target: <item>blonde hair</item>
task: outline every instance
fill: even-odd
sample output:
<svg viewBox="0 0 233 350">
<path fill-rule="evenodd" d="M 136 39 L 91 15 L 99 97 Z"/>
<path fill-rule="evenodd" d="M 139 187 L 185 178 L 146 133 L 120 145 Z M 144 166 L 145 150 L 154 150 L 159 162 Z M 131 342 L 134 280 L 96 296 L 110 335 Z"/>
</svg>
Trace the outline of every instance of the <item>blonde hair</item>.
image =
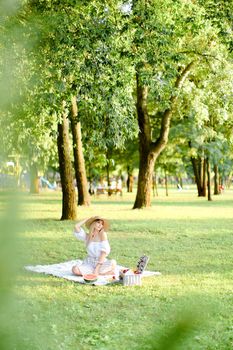
<svg viewBox="0 0 233 350">
<path fill-rule="evenodd" d="M 92 240 L 95 227 L 95 225 L 96 221 L 98 221 L 98 219 L 96 220 L 92 222 L 90 226 L 87 240 L 87 246 Z M 104 231 L 104 226 L 99 232 L 100 235 L 102 235 Z"/>
</svg>

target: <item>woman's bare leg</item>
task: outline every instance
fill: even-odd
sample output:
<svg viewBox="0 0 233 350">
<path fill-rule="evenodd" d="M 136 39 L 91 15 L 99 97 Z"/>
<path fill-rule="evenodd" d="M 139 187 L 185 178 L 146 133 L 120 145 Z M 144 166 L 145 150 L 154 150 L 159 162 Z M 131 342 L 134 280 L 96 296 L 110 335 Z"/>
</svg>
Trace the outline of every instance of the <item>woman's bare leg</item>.
<svg viewBox="0 0 233 350">
<path fill-rule="evenodd" d="M 73 274 L 78 276 L 82 276 L 82 274 L 78 267 L 79 266 L 73 266 L 72 269 Z"/>
<path fill-rule="evenodd" d="M 111 266 L 109 267 L 109 271 L 106 271 L 102 273 L 101 272 L 98 274 L 103 275 L 113 275 L 115 274 L 116 262 L 117 261 L 113 260 L 111 262 Z"/>
</svg>

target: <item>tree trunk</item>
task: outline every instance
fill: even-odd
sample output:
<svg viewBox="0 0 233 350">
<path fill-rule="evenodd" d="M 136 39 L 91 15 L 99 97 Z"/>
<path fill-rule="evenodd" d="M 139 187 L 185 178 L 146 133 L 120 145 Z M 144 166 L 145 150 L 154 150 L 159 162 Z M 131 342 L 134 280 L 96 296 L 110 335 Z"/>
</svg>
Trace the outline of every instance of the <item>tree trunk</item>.
<svg viewBox="0 0 233 350">
<path fill-rule="evenodd" d="M 203 158 L 199 157 L 196 159 L 192 157 L 191 156 L 191 160 L 195 177 L 195 181 L 197 186 L 198 194 L 199 197 L 205 197 L 206 195 L 206 162 Z"/>
<path fill-rule="evenodd" d="M 61 181 L 62 193 L 62 215 L 61 220 L 75 220 L 77 215 L 77 211 L 75 190 L 73 181 L 72 166 L 70 157 L 69 140 L 69 125 L 68 120 L 65 114 L 63 112 L 62 119 L 62 123 L 58 123 L 58 134 L 57 141 L 59 161 L 59 165 Z"/>
<path fill-rule="evenodd" d="M 111 152 L 108 150 L 107 149 L 106 156 L 107 161 L 106 166 L 106 172 L 107 182 L 108 192 L 108 196 L 111 196 L 112 193 L 111 188 L 110 173 L 110 164 Z"/>
<path fill-rule="evenodd" d="M 214 195 L 219 195 L 220 193 L 219 189 L 220 185 L 219 176 L 218 166 L 216 163 L 214 166 Z"/>
<path fill-rule="evenodd" d="M 111 196 L 111 191 L 110 186 L 111 188 L 110 175 L 110 166 L 108 161 L 107 160 L 106 169 L 106 173 L 107 183 L 108 191 L 108 195 Z"/>
<path fill-rule="evenodd" d="M 161 127 L 159 136 L 156 141 L 152 141 L 152 135 L 150 119 L 147 108 L 148 87 L 141 83 L 139 71 L 136 75 L 137 91 L 137 113 L 139 129 L 139 154 L 140 158 L 139 165 L 139 171 L 137 193 L 133 209 L 147 207 L 151 206 L 151 201 L 150 197 L 152 186 L 152 177 L 156 159 L 166 146 L 170 129 L 170 124 L 171 118 L 177 99 L 178 94 L 177 93 L 171 96 L 170 101 L 170 107 L 164 111 L 161 117 Z M 192 67 L 195 62 L 191 62 L 180 74 L 175 83 L 175 89 L 180 90 Z"/>
<path fill-rule="evenodd" d="M 195 184 L 196 182 L 198 192 L 198 196 L 200 196 L 201 190 L 201 185 L 199 175 L 197 163 L 197 159 L 196 159 L 193 157 L 191 157 L 191 161 L 193 169 L 195 180 Z"/>
<path fill-rule="evenodd" d="M 182 189 L 183 189 L 183 180 L 181 174 L 179 177 L 179 182 Z"/>
<path fill-rule="evenodd" d="M 208 193 L 208 201 L 212 201 L 211 192 L 211 178 L 210 174 L 211 170 L 210 169 L 210 165 L 209 158 L 207 158 L 206 161 L 206 165 L 207 177 Z"/>
<path fill-rule="evenodd" d="M 200 165 L 201 171 L 202 187 L 202 189 L 201 196 L 204 197 L 206 196 L 207 183 L 206 178 L 207 168 L 206 163 L 206 159 L 202 160 Z"/>
<path fill-rule="evenodd" d="M 38 194 L 39 192 L 39 182 L 38 171 L 37 167 L 35 163 L 32 163 L 30 167 L 30 193 L 33 194 Z"/>
<path fill-rule="evenodd" d="M 168 178 L 166 170 L 165 172 L 165 182 L 166 196 L 168 196 Z"/>
<path fill-rule="evenodd" d="M 230 189 L 232 181 L 232 176 L 231 172 L 230 172 L 227 178 L 226 183 L 226 188 L 229 189 Z M 219 183 L 220 185 L 220 180 Z"/>
<path fill-rule="evenodd" d="M 153 193 L 153 197 L 155 197 L 155 195 L 158 196 L 157 182 L 156 175 L 155 173 L 152 178 L 152 183 Z"/>
<path fill-rule="evenodd" d="M 73 148 L 74 160 L 75 174 L 78 192 L 78 205 L 82 206 L 82 205 L 86 206 L 90 205 L 90 197 L 88 191 L 88 184 L 86 175 L 85 162 L 83 154 L 82 142 L 81 131 L 81 125 L 77 118 L 78 114 L 77 104 L 75 95 L 71 98 L 72 106 L 72 110 L 70 116 L 71 124 L 71 128 L 73 139 Z"/>
<path fill-rule="evenodd" d="M 136 198 L 133 209 L 147 207 L 151 206 L 151 195 L 152 183 L 152 179 L 154 168 L 155 160 L 155 156 L 153 152 L 146 153 L 142 152 L 140 152 L 139 174 L 138 179 L 137 193 Z"/>
<path fill-rule="evenodd" d="M 127 166 L 127 176 L 128 174 L 126 185 L 127 183 L 127 192 L 128 192 L 132 193 L 133 191 L 133 176 L 129 166 Z"/>
</svg>

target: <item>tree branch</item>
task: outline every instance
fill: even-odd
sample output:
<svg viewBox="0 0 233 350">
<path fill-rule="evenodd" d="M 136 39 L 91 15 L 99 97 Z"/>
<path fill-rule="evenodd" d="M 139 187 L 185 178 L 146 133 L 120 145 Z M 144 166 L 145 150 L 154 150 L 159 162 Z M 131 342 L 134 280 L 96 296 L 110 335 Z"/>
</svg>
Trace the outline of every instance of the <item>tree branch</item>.
<svg viewBox="0 0 233 350">
<path fill-rule="evenodd" d="M 164 111 L 164 112 L 162 116 L 160 134 L 159 138 L 154 142 L 152 144 L 152 149 L 155 150 L 158 148 L 162 150 L 165 146 L 167 144 L 169 132 L 170 130 L 170 124 L 171 118 L 174 108 L 176 102 L 178 97 L 178 96 L 177 92 L 176 94 L 171 96 L 170 101 L 170 107 Z M 177 78 L 175 84 L 175 88 L 179 90 L 181 89 L 195 62 L 196 61 L 192 61 L 186 66 L 182 72 Z"/>
<path fill-rule="evenodd" d="M 185 51 L 177 52 L 177 54 L 193 54 L 203 57 L 207 59 L 207 58 L 211 58 L 217 60 L 222 63 L 224 62 L 215 56 L 210 54 L 209 54 L 198 52 L 194 50 L 187 50 Z"/>
<path fill-rule="evenodd" d="M 151 131 L 150 118 L 147 109 L 147 105 L 148 87 L 146 86 L 142 86 L 140 83 L 140 78 L 138 73 L 136 74 L 137 90 L 137 107 L 138 123 L 140 131 L 140 136 L 142 136 L 147 142 L 151 142 Z"/>
</svg>

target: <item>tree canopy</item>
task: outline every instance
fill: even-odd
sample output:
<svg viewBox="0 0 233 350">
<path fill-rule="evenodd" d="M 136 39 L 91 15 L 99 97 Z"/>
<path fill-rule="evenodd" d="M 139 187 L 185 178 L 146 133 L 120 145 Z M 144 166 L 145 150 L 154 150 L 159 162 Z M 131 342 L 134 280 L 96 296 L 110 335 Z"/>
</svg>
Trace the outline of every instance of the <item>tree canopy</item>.
<svg viewBox="0 0 233 350">
<path fill-rule="evenodd" d="M 184 1 L 159 0 L 143 1 L 71 1 L 30 0 L 19 2 L 12 2 L 13 6 L 3 3 L 1 31 L 1 76 L 3 82 L 0 86 L 1 96 L 1 132 L 5 154 L 15 152 L 45 167 L 50 163 L 56 164 L 57 152 L 55 145 L 57 138 L 57 125 L 61 123 L 63 114 L 69 116 L 74 96 L 77 104 L 76 122 L 81 122 L 84 154 L 88 162 L 96 156 L 103 165 L 107 163 L 106 155 L 109 150 L 123 150 L 138 134 L 140 155 L 139 168 L 139 186 L 142 191 L 135 203 L 136 207 L 151 205 L 149 197 L 142 199 L 143 193 L 150 193 L 153 170 L 157 159 L 168 143 L 181 142 L 188 147 L 181 149 L 192 157 L 197 157 L 204 152 L 214 163 L 222 161 L 227 153 L 231 159 L 232 141 L 232 80 L 232 1 Z M 149 171 L 145 172 L 149 159 L 153 159 Z"/>
</svg>

